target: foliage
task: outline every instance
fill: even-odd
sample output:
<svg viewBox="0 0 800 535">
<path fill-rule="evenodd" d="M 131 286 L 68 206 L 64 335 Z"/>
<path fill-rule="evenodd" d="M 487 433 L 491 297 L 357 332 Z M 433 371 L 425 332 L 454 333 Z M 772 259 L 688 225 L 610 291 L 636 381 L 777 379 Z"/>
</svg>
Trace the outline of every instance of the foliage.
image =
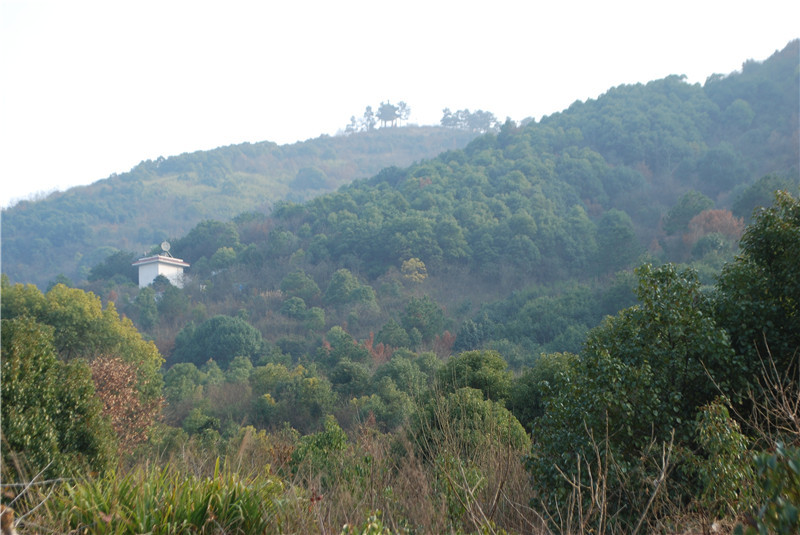
<svg viewBox="0 0 800 535">
<path fill-rule="evenodd" d="M 427 271 L 423 262 L 417 258 L 410 258 L 402 263 L 401 270 L 404 278 L 413 282 L 417 283 L 421 282 L 427 278 Z"/>
<path fill-rule="evenodd" d="M 289 297 L 294 297 L 302 299 L 308 303 L 312 302 L 319 297 L 321 292 L 316 283 L 302 270 L 298 270 L 290 273 L 284 277 L 280 284 L 280 290 Z"/>
<path fill-rule="evenodd" d="M 647 453 L 652 447 L 671 442 L 673 436 L 681 444 L 693 444 L 695 414 L 701 406 L 713 400 L 719 387 L 726 393 L 740 386 L 743 363 L 731 350 L 727 335 L 714 321 L 710 304 L 701 291 L 696 275 L 690 270 L 680 271 L 670 264 L 657 269 L 645 264 L 637 270 L 639 285 L 636 292 L 641 304 L 622 311 L 591 332 L 579 363 L 557 378 L 555 388 L 545 398 L 545 414 L 535 423 L 534 434 L 537 438 L 529 461 L 531 469 L 548 503 L 563 505 L 569 496 L 569 487 L 558 470 L 574 475 L 576 455 L 594 467 L 594 447 L 600 448 L 600 454 L 614 459 L 616 470 L 609 473 L 606 483 L 613 493 L 617 506 L 627 502 L 629 509 L 624 518 L 632 519 L 646 507 L 647 495 L 642 492 L 655 467 L 646 465 Z"/>
<path fill-rule="evenodd" d="M 402 326 L 411 337 L 411 331 L 416 330 L 421 336 L 422 341 L 428 342 L 433 340 L 434 336 L 441 333 L 444 329 L 445 325 L 445 316 L 443 311 L 439 305 L 427 295 L 421 298 L 413 297 L 410 299 L 403 312 L 401 319 Z"/>
<path fill-rule="evenodd" d="M 118 250 L 148 251 L 168 237 L 172 243 L 174 254 L 194 264 L 202 255 L 209 259 L 221 246 L 236 247 L 232 242 L 217 234 L 205 245 L 199 241 L 179 239 L 205 220 L 227 221 L 244 212 L 262 213 L 281 200 L 304 200 L 315 194 L 332 191 L 358 177 L 372 176 L 388 165 L 405 166 L 471 140 L 475 133 L 429 126 L 425 127 L 408 126 L 401 128 L 389 128 L 345 136 L 322 136 L 282 147 L 270 142 L 247 143 L 144 161 L 125 172 L 116 173 L 91 185 L 56 193 L 35 201 L 24 201 L 3 210 L 3 269 L 13 282 L 29 282 L 43 288 L 60 273 L 77 282 L 85 279 L 93 268 Z M 320 188 L 299 190 L 291 184 L 303 168 L 318 168 L 327 180 Z M 262 231 L 261 222 L 247 222 L 249 233 Z"/>
<path fill-rule="evenodd" d="M 435 459 L 440 455 L 452 455 L 462 458 L 471 457 L 475 452 L 494 444 L 522 453 L 531 444 L 527 434 L 516 418 L 500 403 L 485 398 L 481 391 L 470 387 L 463 387 L 441 395 L 434 395 L 413 415 L 409 431 L 414 442 L 423 454 L 430 459 Z"/>
<path fill-rule="evenodd" d="M 726 400 L 719 398 L 702 407 L 698 413 L 698 441 L 704 452 L 704 458 L 699 462 L 698 470 L 703 489 L 698 501 L 716 518 L 734 515 L 739 511 L 748 509 L 752 498 L 752 489 L 753 471 L 747 458 L 748 446 L 747 438 L 742 434 L 738 423 L 729 416 Z"/>
<path fill-rule="evenodd" d="M 253 398 L 253 422 L 261 428 L 278 428 L 285 422 L 301 432 L 310 432 L 319 429 L 333 409 L 335 397 L 330 380 L 316 371 L 299 365 L 290 370 L 282 364 L 269 364 L 253 368 L 250 379 Z"/>
<path fill-rule="evenodd" d="M 743 219 L 749 222 L 751 218 L 759 208 L 767 208 L 771 206 L 775 199 L 774 192 L 780 190 L 792 193 L 796 198 L 800 192 L 800 177 L 796 172 L 793 178 L 776 174 L 765 175 L 749 186 L 740 193 L 734 202 L 732 207 L 732 211 L 735 216 Z"/>
<path fill-rule="evenodd" d="M 89 366 L 81 359 L 66 363 L 59 361 L 53 343 L 53 329 L 25 316 L 2 320 L 2 406 L 3 464 L 6 470 L 12 470 L 18 477 L 28 472 L 46 471 L 47 475 L 66 474 L 81 470 L 105 471 L 111 468 L 116 459 L 116 436 L 102 413 L 103 405 L 96 395 Z"/>
<path fill-rule="evenodd" d="M 598 224 L 598 236 L 597 240 L 598 256 L 598 263 L 601 273 L 613 272 L 626 267 L 633 263 L 641 252 L 641 247 L 638 243 L 632 221 L 629 215 L 621 210 L 612 209 L 604 213 Z"/>
<path fill-rule="evenodd" d="M 499 123 L 493 114 L 482 110 L 478 110 L 471 112 L 467 109 L 452 112 L 449 108 L 445 108 L 440 123 L 443 127 L 483 133 L 499 130 Z"/>
<path fill-rule="evenodd" d="M 536 419 L 543 415 L 545 406 L 544 400 L 547 395 L 554 395 L 560 376 L 570 373 L 570 369 L 575 366 L 578 360 L 578 355 L 566 353 L 541 354 L 531 367 L 523 370 L 521 374 L 515 377 L 512 382 L 508 403 L 508 407 L 526 430 L 531 431 Z"/>
<path fill-rule="evenodd" d="M 324 427 L 321 431 L 301 437 L 291 457 L 290 466 L 294 471 L 302 470 L 311 473 L 331 473 L 336 472 L 334 464 L 338 462 L 337 455 L 347 447 L 347 436 L 336 422 L 332 415 L 325 418 Z M 320 491 L 327 491 L 324 479 Z"/>
<path fill-rule="evenodd" d="M 120 453 L 130 453 L 139 444 L 147 440 L 150 430 L 161 411 L 162 399 L 149 400 L 144 406 L 137 390 L 136 367 L 119 357 L 100 356 L 91 362 L 91 373 L 97 396 L 102 401 L 104 414 L 109 420 L 117 436 Z"/>
<path fill-rule="evenodd" d="M 800 201 L 785 192 L 777 192 L 774 206 L 760 210 L 746 230 L 740 244 L 741 252 L 734 262 L 725 266 L 720 277 L 716 302 L 716 312 L 721 322 L 730 334 L 733 345 L 740 354 L 745 355 L 748 367 L 743 371 L 748 378 L 758 371 L 759 356 L 770 352 L 776 357 L 778 369 L 787 369 L 800 346 L 800 277 L 797 260 L 800 256 Z"/>
<path fill-rule="evenodd" d="M 213 475 L 209 477 L 198 477 L 167 468 L 162 470 L 155 467 L 137 470 L 125 475 L 113 475 L 103 478 L 79 480 L 73 484 L 66 485 L 54 498 L 54 507 L 62 512 L 64 532 L 91 529 L 91 533 L 106 534 L 162 533 L 167 534 L 192 533 L 261 533 L 280 530 L 281 522 L 277 501 L 283 492 L 283 483 L 278 479 L 262 476 L 248 479 L 240 476 L 229 467 L 221 468 L 218 463 Z"/>
<path fill-rule="evenodd" d="M 763 503 L 759 509 L 755 529 L 749 528 L 743 532 L 763 534 L 769 533 L 786 534 L 796 533 L 800 526 L 800 475 L 800 448 L 778 442 L 774 452 L 765 452 L 757 455 L 755 459 L 757 483 L 764 499 Z"/>
<path fill-rule="evenodd" d="M 392 531 L 386 526 L 384 524 L 381 519 L 381 511 L 376 511 L 371 513 L 364 523 L 357 526 L 348 524 L 344 525 L 340 535 L 391 535 Z"/>
<path fill-rule="evenodd" d="M 108 256 L 102 263 L 98 264 L 92 268 L 86 279 L 90 282 L 105 279 L 110 279 L 117 275 L 121 275 L 134 284 L 138 283 L 138 269 L 132 265 L 137 259 L 134 253 L 123 251 L 118 251 Z"/>
<path fill-rule="evenodd" d="M 44 394 L 38 402 L 44 404 L 53 419 L 49 424 L 37 423 L 36 409 L 24 410 L 29 402 L 11 403 L 14 410 L 23 410 L 18 418 L 23 430 L 28 426 L 54 425 L 58 438 L 56 452 L 60 458 L 49 459 L 58 472 L 89 465 L 101 470 L 106 469 L 115 459 L 118 446 L 123 453 L 145 438 L 160 408 L 162 381 L 159 369 L 163 361 L 154 344 L 143 339 L 130 321 L 119 317 L 112 302 L 103 309 L 100 299 L 90 293 L 58 284 L 42 295 L 34 286 L 10 285 L 7 278 L 2 278 L 2 304 L 4 327 L 3 341 L 11 344 L 17 332 L 23 339 L 32 335 L 31 348 L 39 347 L 45 360 L 39 368 L 49 370 L 40 378 L 42 387 L 54 389 L 55 394 Z M 18 454 L 27 455 L 27 450 L 39 447 L 29 442 L 37 435 L 15 438 L 24 442 L 14 447 Z M 40 327 L 36 335 L 12 328 L 12 320 Z M 54 451 L 47 432 L 41 431 L 45 451 Z M 5 349 L 21 357 L 20 346 L 11 345 Z M 106 363 L 104 359 L 113 359 L 115 371 L 109 368 L 100 371 Z M 12 391 L 11 380 L 4 377 L 4 390 Z M 35 463 L 45 462 L 44 457 L 34 453 Z M 141 427 L 130 428 L 131 422 Z"/>
<path fill-rule="evenodd" d="M 497 402 L 505 401 L 509 397 L 512 381 L 512 375 L 507 369 L 507 364 L 503 359 L 501 355 L 494 351 L 481 350 L 464 352 L 450 359 L 437 372 L 436 376 L 438 389 L 444 393 L 453 392 L 465 386 L 480 391 L 485 398 Z"/>
<path fill-rule="evenodd" d="M 383 510 L 382 526 L 396 532 L 544 532 L 543 520 L 558 532 L 673 532 L 679 514 L 731 515 L 755 498 L 772 503 L 751 484 L 756 467 L 743 462 L 755 451 L 774 452 L 775 437 L 760 436 L 742 414 L 769 392 L 753 382 L 764 350 L 774 348 L 781 374 L 790 365 L 798 345 L 794 200 L 786 197 L 757 215 L 744 237 L 741 255 L 713 286 L 717 271 L 733 256 L 742 226 L 731 200 L 761 204 L 765 190 L 783 182 L 753 179 L 775 171 L 792 183 L 796 161 L 796 64 L 783 53 L 728 77 L 712 77 L 703 87 L 676 77 L 616 89 L 543 119 L 490 125 L 466 146 L 453 128 L 446 152 L 349 183 L 364 167 L 338 153 L 337 143 L 370 143 L 373 153 L 404 153 L 402 129 L 389 128 L 282 147 L 258 144 L 147 162 L 112 186 L 186 220 L 156 227 L 123 209 L 51 217 L 63 227 L 54 233 L 28 222 L 37 233 L 34 251 L 71 239 L 68 271 L 79 264 L 77 280 L 93 294 L 53 282 L 46 293 L 2 280 L 2 320 L 28 318 L 54 329 L 28 338 L 39 349 L 48 335 L 56 346 L 41 355 L 55 357 L 68 391 L 41 391 L 41 400 L 86 409 L 90 397 L 102 398 L 119 436 L 132 432 L 123 467 L 170 463 L 191 477 L 210 476 L 217 454 L 253 477 L 279 473 L 288 483 L 277 504 L 284 532 L 337 531 Z M 114 243 L 145 250 L 174 232 L 173 251 L 193 264 L 184 288 L 176 288 L 161 278 L 142 291 L 118 272 L 123 262 L 107 244 L 77 255 L 82 243 L 96 242 L 95 215 L 137 235 Z M 31 422 L 44 437 L 43 448 L 92 443 L 81 418 L 50 418 L 61 427 L 47 431 L 47 414 L 29 402 Z M 143 443 L 127 407 L 144 419 L 161 395 L 158 346 L 173 366 L 163 371 L 165 416 Z M 371 131 L 381 116 L 388 126 L 400 110 L 366 110 L 363 125 Z M 215 509 L 202 528 L 180 524 L 188 531 L 245 531 L 223 525 Z M 232 191 L 237 203 L 258 202 L 238 217 L 221 207 Z M 276 169 L 268 194 L 256 192 L 266 168 Z M 51 258 L 40 255 L 26 263 L 48 269 Z M 165 198 L 154 199 L 146 189 L 157 183 Z M 632 268 L 643 257 L 661 266 Z M 182 186 L 175 197 L 169 181 L 177 175 Z M 142 336 L 116 310 L 144 329 Z M 528 475 L 519 458 L 527 450 Z M 86 209 L 72 200 L 65 209 Z"/>
<path fill-rule="evenodd" d="M 213 360 L 225 368 L 237 356 L 252 357 L 257 357 L 262 348 L 262 337 L 260 332 L 241 318 L 223 315 L 219 315 L 207 320 L 195 328 L 191 328 L 176 340 L 176 347 L 169 360 L 174 363 L 183 362 L 190 362 L 196 365 L 201 365 L 209 360 Z"/>
</svg>

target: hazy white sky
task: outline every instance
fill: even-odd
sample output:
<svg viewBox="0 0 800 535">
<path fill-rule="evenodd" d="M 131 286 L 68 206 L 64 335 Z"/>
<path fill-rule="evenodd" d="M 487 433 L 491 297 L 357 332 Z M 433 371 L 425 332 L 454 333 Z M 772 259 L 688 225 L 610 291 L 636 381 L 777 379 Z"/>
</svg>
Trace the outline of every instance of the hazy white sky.
<svg viewBox="0 0 800 535">
<path fill-rule="evenodd" d="M 576 100 L 595 98 L 613 86 L 685 74 L 690 82 L 703 82 L 710 74 L 734 72 L 747 59 L 763 60 L 800 35 L 800 2 L 795 0 L 723 1 L 562 0 L 422 1 L 282 0 L 34 1 L 0 0 L 0 206 L 39 193 L 92 182 L 129 169 L 140 161 L 232 144 L 268 140 L 283 144 L 335 133 L 370 105 L 403 100 L 411 107 L 410 123 L 438 124 L 443 108 L 483 110 L 519 121 L 563 110 Z"/>
</svg>

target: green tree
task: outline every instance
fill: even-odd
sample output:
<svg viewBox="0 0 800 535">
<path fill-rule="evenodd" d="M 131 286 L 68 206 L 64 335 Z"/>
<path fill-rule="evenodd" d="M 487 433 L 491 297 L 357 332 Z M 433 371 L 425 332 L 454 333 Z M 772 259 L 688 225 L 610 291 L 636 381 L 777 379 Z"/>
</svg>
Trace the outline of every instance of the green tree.
<svg viewBox="0 0 800 535">
<path fill-rule="evenodd" d="M 496 351 L 482 350 L 464 352 L 450 359 L 437 372 L 436 376 L 440 391 L 451 392 L 463 387 L 467 387 L 481 391 L 486 398 L 495 401 L 504 401 L 509 397 L 512 381 L 512 375 L 505 360 Z"/>
<path fill-rule="evenodd" d="M 219 270 L 227 268 L 233 265 L 236 261 L 236 253 L 233 247 L 223 246 L 216 250 L 212 255 L 209 261 L 210 267 L 215 270 Z"/>
<path fill-rule="evenodd" d="M 162 379 L 159 372 L 163 359 L 153 342 L 145 341 L 128 318 L 120 318 L 113 303 L 109 302 L 104 309 L 100 298 L 89 292 L 60 285 L 55 286 L 44 295 L 34 286 L 10 285 L 7 278 L 2 277 L 2 317 L 9 319 L 21 316 L 29 316 L 44 324 L 54 327 L 54 344 L 61 360 L 69 360 L 78 358 L 90 361 L 100 356 L 114 355 L 135 366 L 137 374 L 137 388 L 141 396 L 142 406 L 149 406 L 151 402 L 161 396 Z"/>
<path fill-rule="evenodd" d="M 186 362 L 184 363 L 178 363 L 170 367 L 164 374 L 164 394 L 166 401 L 170 404 L 175 404 L 191 397 L 202 383 L 205 375 L 192 363 Z"/>
<path fill-rule="evenodd" d="M 408 334 L 402 326 L 394 320 L 390 320 L 382 326 L 376 337 L 376 342 L 385 344 L 393 348 L 410 347 L 411 345 L 411 341 Z"/>
<path fill-rule="evenodd" d="M 252 358 L 257 357 L 262 347 L 262 336 L 260 332 L 241 318 L 223 315 L 219 315 L 205 321 L 196 328 L 188 327 L 189 331 L 186 335 L 177 337 L 175 349 L 170 359 L 173 363 L 182 362 L 190 362 L 199 366 L 212 359 L 224 369 L 236 357 L 242 356 Z"/>
<path fill-rule="evenodd" d="M 347 359 L 342 359 L 334 366 L 329 375 L 334 391 L 338 393 L 344 399 L 348 399 L 361 396 L 365 394 L 369 385 L 369 371 L 364 364 L 351 361 Z"/>
<path fill-rule="evenodd" d="M 211 220 L 204 220 L 199 223 L 184 237 L 172 243 L 172 250 L 179 256 L 190 262 L 195 262 L 204 257 L 209 260 L 221 247 L 229 247 L 237 250 L 240 244 L 238 230 L 234 222 L 223 222 Z"/>
<path fill-rule="evenodd" d="M 53 345 L 53 328 L 39 323 L 30 317 L 21 317 L 2 320 L 2 405 L 3 465 L 12 471 L 18 466 L 14 459 L 17 455 L 21 463 L 22 475 L 38 472 L 47 468 L 50 475 L 61 474 L 84 470 L 106 470 L 112 466 L 116 455 L 116 443 L 112 428 L 102 414 L 102 404 L 95 394 L 89 367 L 84 361 L 78 360 L 66 363 L 60 361 Z"/>
<path fill-rule="evenodd" d="M 434 336 L 444 331 L 446 320 L 443 309 L 435 301 L 426 295 L 420 298 L 412 297 L 403 312 L 401 319 L 401 323 L 406 332 L 411 332 L 414 328 L 422 335 L 422 341 L 427 342 L 433 340 Z"/>
<path fill-rule="evenodd" d="M 696 439 L 694 421 L 700 407 L 712 401 L 721 390 L 728 393 L 740 385 L 743 361 L 735 355 L 726 332 L 714 322 L 712 302 L 702 291 L 695 272 L 668 265 L 655 269 L 648 265 L 638 268 L 639 284 L 636 292 L 640 304 L 622 311 L 591 332 L 579 362 L 560 375 L 545 396 L 545 413 L 535 422 L 534 433 L 538 439 L 528 463 L 550 501 L 563 503 L 571 491 L 556 467 L 576 476 L 576 453 L 592 465 L 595 445 L 611 455 L 620 471 L 609 471 L 607 484 L 619 501 L 609 510 L 625 505 L 634 518 L 650 495 L 641 491 L 647 479 L 655 476 L 646 462 L 650 446 L 670 443 L 673 431 L 677 443 L 691 446 Z"/>
<path fill-rule="evenodd" d="M 637 239 L 633 224 L 629 215 L 623 211 L 615 209 L 611 209 L 604 213 L 598 224 L 597 234 L 598 263 L 602 272 L 606 273 L 630 266 L 637 258 L 643 249 Z"/>
<path fill-rule="evenodd" d="M 341 305 L 351 302 L 355 293 L 360 286 L 360 284 L 357 279 L 348 269 L 343 268 L 336 271 L 333 275 L 325 292 L 324 299 L 326 303 L 334 305 Z"/>
<path fill-rule="evenodd" d="M 371 106 L 367 106 L 363 115 L 362 120 L 363 127 L 365 131 L 370 131 L 374 130 L 377 121 L 374 113 Z"/>
<path fill-rule="evenodd" d="M 727 142 L 722 142 L 717 146 L 710 149 L 699 159 L 697 167 L 699 187 L 710 195 L 715 196 L 721 192 L 729 190 L 737 184 L 742 183 L 748 173 L 741 157 L 733 146 Z"/>
<path fill-rule="evenodd" d="M 281 291 L 289 297 L 297 297 L 303 299 L 306 303 L 310 303 L 317 299 L 321 293 L 317 284 L 302 270 L 298 270 L 290 273 L 284 277 L 280 284 Z"/>
<path fill-rule="evenodd" d="M 305 319 L 307 312 L 305 301 L 299 297 L 291 297 L 282 304 L 280 311 L 282 315 L 295 319 Z"/>
<path fill-rule="evenodd" d="M 740 243 L 741 252 L 733 262 L 725 266 L 717 284 L 716 303 L 717 316 L 730 335 L 736 351 L 746 357 L 747 368 L 743 371 L 746 378 L 759 372 L 761 359 L 771 355 L 780 371 L 788 370 L 800 347 L 800 216 L 800 201 L 786 192 L 778 191 L 775 196 L 775 202 L 771 207 L 762 209 L 755 214 L 753 222 L 747 227 Z"/>
<path fill-rule="evenodd" d="M 142 329 L 149 330 L 155 326 L 158 320 L 158 309 L 155 290 L 150 285 L 141 289 L 135 298 L 133 303 L 138 315 L 138 322 Z"/>
<path fill-rule="evenodd" d="M 552 353 L 541 355 L 530 368 L 525 369 L 519 376 L 514 378 L 511 387 L 508 403 L 508 408 L 528 431 L 532 430 L 535 420 L 543 415 L 545 407 L 544 401 L 546 393 L 552 395 L 554 387 L 559 384 L 560 376 L 568 374 L 578 361 L 578 355 L 566 353 Z"/>
<path fill-rule="evenodd" d="M 443 395 L 433 396 L 413 415 L 409 428 L 409 433 L 412 443 L 416 444 L 424 457 L 432 460 L 441 454 L 453 455 L 463 458 L 470 458 L 477 452 L 491 444 L 496 444 L 522 452 L 530 445 L 530 441 L 524 429 L 512 414 L 499 403 L 485 398 L 480 390 L 464 387 Z"/>
<path fill-rule="evenodd" d="M 121 275 L 130 282 L 135 284 L 138 283 L 138 269 L 132 265 L 137 258 L 135 254 L 127 251 L 118 251 L 108 256 L 103 262 L 91 268 L 90 272 L 87 279 L 90 282 L 101 280 L 108 280 L 112 278 L 116 275 Z"/>
<path fill-rule="evenodd" d="M 692 218 L 705 210 L 712 208 L 714 204 L 712 200 L 703 194 L 693 190 L 688 190 L 669 211 L 664 218 L 663 225 L 664 231 L 669 235 L 686 232 L 688 229 L 688 225 Z"/>
<path fill-rule="evenodd" d="M 767 208 L 772 206 L 775 199 L 775 192 L 779 190 L 786 191 L 797 197 L 798 191 L 798 186 L 800 182 L 797 177 L 793 179 L 776 174 L 770 174 L 762 177 L 754 183 L 741 192 L 734 202 L 732 209 L 734 215 L 743 219 L 748 223 L 754 214 L 756 209 L 761 208 Z"/>
</svg>

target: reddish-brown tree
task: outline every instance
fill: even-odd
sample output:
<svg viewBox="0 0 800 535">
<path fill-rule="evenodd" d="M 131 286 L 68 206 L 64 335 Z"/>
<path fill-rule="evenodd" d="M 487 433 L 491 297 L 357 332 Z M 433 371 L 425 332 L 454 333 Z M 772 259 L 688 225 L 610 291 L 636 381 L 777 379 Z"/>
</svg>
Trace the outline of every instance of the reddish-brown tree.
<svg viewBox="0 0 800 535">
<path fill-rule="evenodd" d="M 149 431 L 161 411 L 163 400 L 159 398 L 143 404 L 136 386 L 137 382 L 136 367 L 119 357 L 101 356 L 91 362 L 92 376 L 96 392 L 103 404 L 103 414 L 110 419 L 111 424 L 118 437 L 119 449 L 121 453 L 131 452 L 137 445 L 147 440 Z"/>
</svg>

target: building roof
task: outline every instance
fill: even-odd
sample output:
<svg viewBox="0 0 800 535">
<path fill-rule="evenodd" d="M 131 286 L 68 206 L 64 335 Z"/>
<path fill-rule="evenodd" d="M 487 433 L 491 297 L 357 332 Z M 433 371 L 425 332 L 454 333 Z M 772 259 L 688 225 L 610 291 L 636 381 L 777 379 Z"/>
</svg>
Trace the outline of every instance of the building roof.
<svg viewBox="0 0 800 535">
<path fill-rule="evenodd" d="M 190 265 L 181 259 L 172 257 L 170 256 L 156 255 L 154 256 L 141 258 L 132 264 L 134 266 L 140 266 L 153 263 L 158 263 L 172 265 L 178 267 L 189 267 Z"/>
</svg>

